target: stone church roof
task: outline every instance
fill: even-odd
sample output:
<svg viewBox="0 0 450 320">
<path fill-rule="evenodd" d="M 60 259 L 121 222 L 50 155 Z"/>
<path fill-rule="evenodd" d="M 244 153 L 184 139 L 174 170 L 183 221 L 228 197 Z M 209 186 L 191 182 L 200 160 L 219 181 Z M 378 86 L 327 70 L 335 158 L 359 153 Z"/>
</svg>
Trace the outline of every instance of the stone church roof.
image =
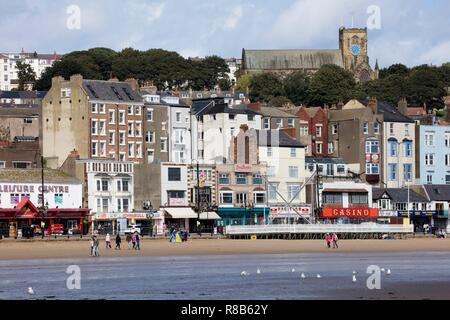
<svg viewBox="0 0 450 320">
<path fill-rule="evenodd" d="M 302 49 L 270 50 L 251 50 L 243 49 L 242 55 L 244 68 L 247 70 L 284 70 L 319 69 L 322 65 L 329 64 L 333 64 L 344 67 L 341 51 L 338 49 L 324 49 L 320 50 Z"/>
</svg>

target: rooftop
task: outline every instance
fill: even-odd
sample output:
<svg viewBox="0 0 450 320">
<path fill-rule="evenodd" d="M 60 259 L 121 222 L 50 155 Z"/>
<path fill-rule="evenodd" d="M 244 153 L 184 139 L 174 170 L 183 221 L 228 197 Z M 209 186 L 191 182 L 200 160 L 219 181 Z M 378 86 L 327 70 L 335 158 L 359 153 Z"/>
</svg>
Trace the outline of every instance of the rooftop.
<svg viewBox="0 0 450 320">
<path fill-rule="evenodd" d="M 383 194 L 386 193 L 393 202 L 404 203 L 408 202 L 408 188 L 388 188 L 384 189 L 380 188 L 374 188 L 372 194 L 373 200 L 377 200 L 382 198 Z M 409 192 L 409 201 L 418 203 L 423 202 L 428 202 L 427 198 L 414 191 L 410 187 Z"/>
<path fill-rule="evenodd" d="M 12 183 L 10 182 L 21 183 L 32 183 L 41 182 L 41 169 L 0 169 L 0 182 L 5 182 Z M 44 181 L 46 184 L 51 183 L 65 183 L 80 184 L 81 182 L 77 179 L 63 172 L 58 170 L 48 169 L 44 169 Z"/>
<path fill-rule="evenodd" d="M 294 139 L 284 132 L 280 130 L 255 130 L 257 136 L 258 144 L 259 146 L 278 147 L 282 147 L 301 148 L 306 146 Z"/>
<path fill-rule="evenodd" d="M 123 103 L 142 103 L 142 98 L 140 94 L 132 89 L 130 85 L 126 82 L 113 81 L 93 80 L 82 80 L 83 87 L 86 92 L 91 100 L 98 100 L 111 101 Z"/>
<path fill-rule="evenodd" d="M 431 201 L 450 201 L 450 185 L 433 185 L 425 184 L 424 187 Z"/>
</svg>

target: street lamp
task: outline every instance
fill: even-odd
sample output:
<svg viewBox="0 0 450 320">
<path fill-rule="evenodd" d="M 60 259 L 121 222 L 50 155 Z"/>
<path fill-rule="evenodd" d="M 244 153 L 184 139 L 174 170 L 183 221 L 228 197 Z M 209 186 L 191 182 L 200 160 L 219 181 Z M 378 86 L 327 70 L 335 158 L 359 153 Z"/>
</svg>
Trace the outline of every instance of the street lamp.
<svg viewBox="0 0 450 320">
<path fill-rule="evenodd" d="M 191 159 L 191 167 L 193 170 L 193 161 L 197 162 L 196 163 L 196 177 L 197 181 L 196 194 L 196 206 L 198 215 L 197 228 L 197 233 L 201 234 L 200 233 L 199 228 L 200 221 L 199 223 L 200 217 L 200 195 L 199 191 L 200 189 L 199 170 L 199 163 L 198 159 Z"/>
</svg>

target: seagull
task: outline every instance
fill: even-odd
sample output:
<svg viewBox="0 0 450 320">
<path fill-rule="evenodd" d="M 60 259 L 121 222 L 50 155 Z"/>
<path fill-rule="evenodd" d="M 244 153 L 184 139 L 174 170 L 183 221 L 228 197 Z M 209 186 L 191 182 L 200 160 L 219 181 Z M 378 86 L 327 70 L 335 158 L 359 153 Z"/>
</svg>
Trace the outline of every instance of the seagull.
<svg viewBox="0 0 450 320">
<path fill-rule="evenodd" d="M 317 274 L 317 278 L 320 279 L 321 277 L 321 275 L 319 274 Z"/>
<path fill-rule="evenodd" d="M 305 279 L 306 277 L 304 273 L 301 273 L 301 277 L 300 275 L 301 279 Z"/>
<path fill-rule="evenodd" d="M 353 275 L 352 278 L 352 282 L 356 282 L 357 280 L 355 275 Z"/>
<path fill-rule="evenodd" d="M 385 272 L 385 269 L 383 268 L 380 269 L 381 272 Z"/>
<path fill-rule="evenodd" d="M 391 270 L 389 269 L 387 269 L 386 274 L 389 275 L 391 274 Z"/>
<path fill-rule="evenodd" d="M 257 274 L 261 274 L 261 272 L 259 268 L 258 268 L 256 272 Z"/>
<path fill-rule="evenodd" d="M 34 295 L 34 291 L 32 287 L 29 287 L 28 290 L 28 294 L 33 295 Z"/>
<path fill-rule="evenodd" d="M 294 273 L 295 272 L 295 268 L 292 268 L 291 272 Z"/>
<path fill-rule="evenodd" d="M 250 274 L 246 271 L 242 271 L 241 274 L 241 276 L 247 276 Z"/>
</svg>

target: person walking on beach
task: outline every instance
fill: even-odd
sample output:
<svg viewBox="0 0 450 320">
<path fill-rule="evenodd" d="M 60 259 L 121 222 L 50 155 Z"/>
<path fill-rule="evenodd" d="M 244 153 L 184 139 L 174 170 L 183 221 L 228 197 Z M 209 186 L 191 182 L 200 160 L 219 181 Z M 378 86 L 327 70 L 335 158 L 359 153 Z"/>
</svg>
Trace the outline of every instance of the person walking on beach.
<svg viewBox="0 0 450 320">
<path fill-rule="evenodd" d="M 106 249 L 110 249 L 111 247 L 111 241 L 109 233 L 107 233 L 105 240 L 105 245 Z"/>
<path fill-rule="evenodd" d="M 136 245 L 136 235 L 134 232 L 131 236 L 132 246 L 133 249 L 135 249 Z"/>
<path fill-rule="evenodd" d="M 175 240 L 175 230 L 173 229 L 170 233 L 169 243 L 170 242 L 176 241 Z"/>
<path fill-rule="evenodd" d="M 94 256 L 99 256 L 99 241 L 97 237 L 95 235 L 94 237 Z"/>
<path fill-rule="evenodd" d="M 131 240 L 131 236 L 132 235 L 128 234 L 126 236 L 126 241 L 128 245 L 128 250 L 132 249 L 131 248 L 132 243 L 131 242 L 132 238 Z"/>
<path fill-rule="evenodd" d="M 121 247 L 120 249 L 121 242 L 121 238 L 119 234 L 117 234 L 115 241 L 116 243 L 115 250 L 119 249 L 120 251 Z"/>
<path fill-rule="evenodd" d="M 325 241 L 326 240 L 327 247 L 330 248 L 331 238 L 331 236 L 328 232 L 326 235 Z"/>
<path fill-rule="evenodd" d="M 90 251 L 90 255 L 93 256 L 94 256 L 94 252 L 95 238 L 93 235 L 90 240 L 90 247 L 91 247 Z"/>
<path fill-rule="evenodd" d="M 136 231 L 135 236 L 135 242 L 136 240 L 135 250 L 140 250 L 140 238 L 138 233 Z"/>
<path fill-rule="evenodd" d="M 332 238 L 333 244 L 333 248 L 338 248 L 338 246 L 337 241 L 338 243 L 338 238 L 336 233 L 333 233 Z"/>
</svg>

